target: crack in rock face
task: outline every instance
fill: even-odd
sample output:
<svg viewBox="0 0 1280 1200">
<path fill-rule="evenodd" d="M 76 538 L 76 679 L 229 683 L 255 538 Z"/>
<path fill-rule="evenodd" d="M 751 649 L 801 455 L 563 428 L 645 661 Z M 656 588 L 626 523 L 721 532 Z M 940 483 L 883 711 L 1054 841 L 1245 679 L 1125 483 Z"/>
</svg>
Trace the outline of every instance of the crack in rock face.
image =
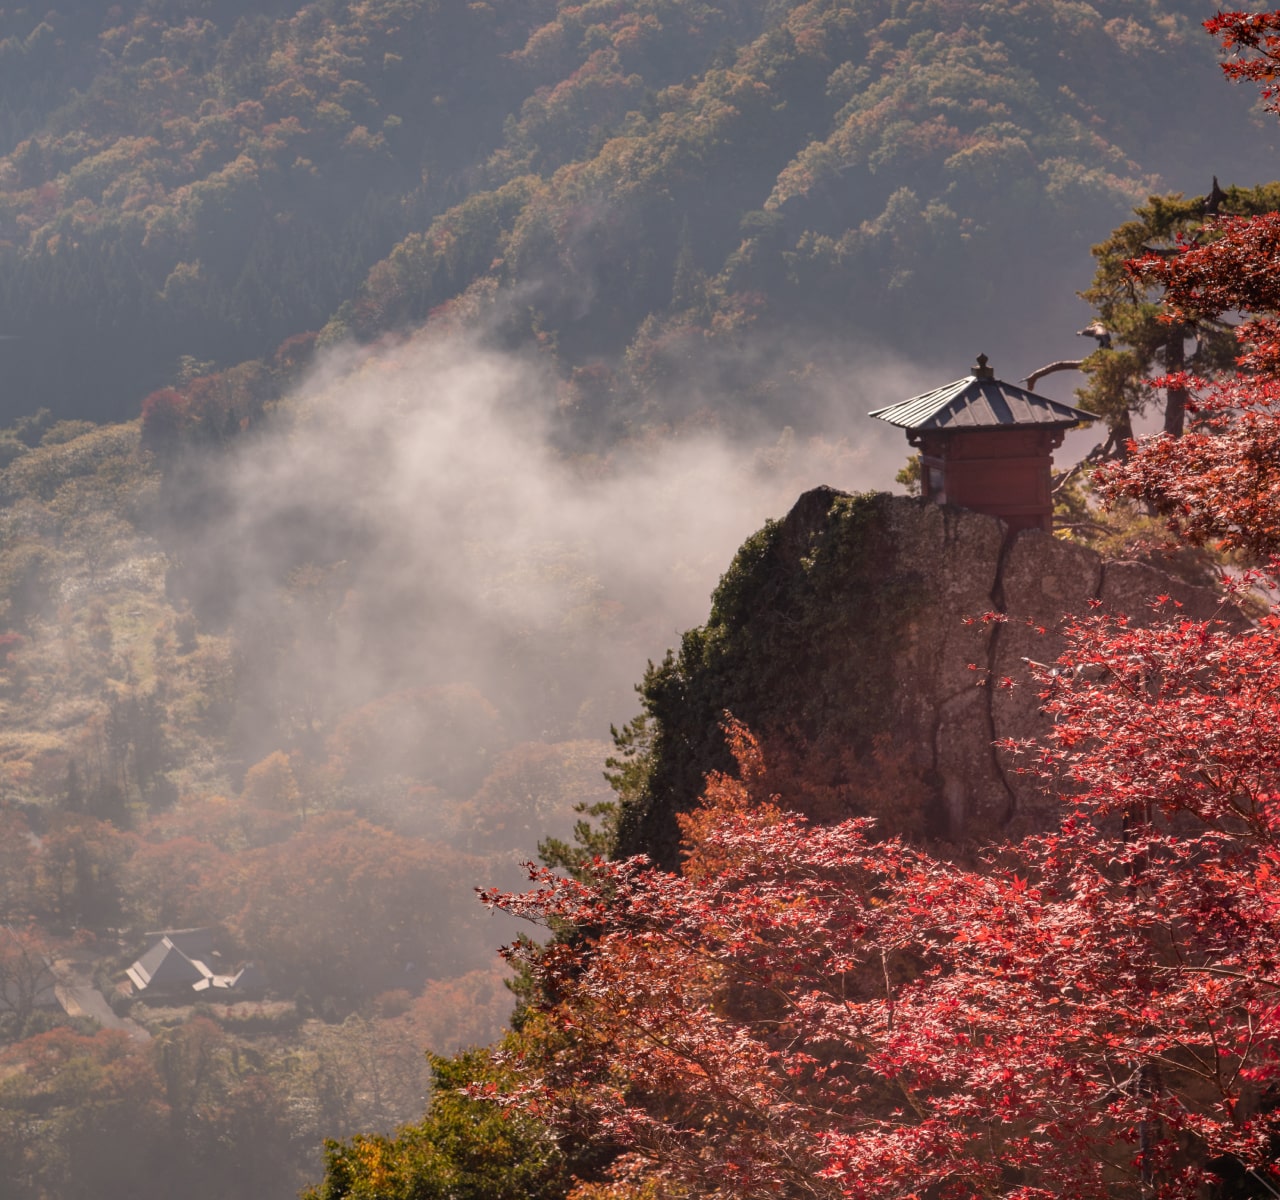
<svg viewBox="0 0 1280 1200">
<path fill-rule="evenodd" d="M 931 564 L 920 576 L 923 603 L 913 622 L 930 630 L 890 664 L 904 719 L 915 710 L 932 713 L 928 729 L 919 731 L 929 751 L 928 773 L 940 794 L 950 840 L 958 841 L 1043 828 L 1053 819 L 1053 804 L 1035 779 L 1018 773 L 997 741 L 1044 738 L 1051 730 L 1026 661 L 1054 662 L 1065 648 L 1061 630 L 1067 617 L 1087 614 L 1098 600 L 1106 611 L 1128 614 L 1135 627 L 1155 618 L 1149 606 L 1156 595 L 1171 595 L 1189 617 L 1208 617 L 1220 611 L 1220 597 L 1210 589 L 1193 587 L 1143 563 L 1106 561 L 1094 551 L 1034 530 L 1007 536 L 994 517 L 954 509 L 937 518 L 917 501 L 895 498 L 886 505 L 894 531 L 894 554 L 899 561 Z M 980 670 L 970 672 L 969 701 L 952 686 L 962 657 Z M 907 718 L 898 728 L 902 753 L 920 755 L 913 747 L 917 733 Z M 956 625 L 979 633 L 981 648 L 953 632 Z M 1003 615 L 1004 621 L 964 623 L 989 611 Z M 985 597 L 977 594 L 988 578 L 992 581 Z"/>
</svg>

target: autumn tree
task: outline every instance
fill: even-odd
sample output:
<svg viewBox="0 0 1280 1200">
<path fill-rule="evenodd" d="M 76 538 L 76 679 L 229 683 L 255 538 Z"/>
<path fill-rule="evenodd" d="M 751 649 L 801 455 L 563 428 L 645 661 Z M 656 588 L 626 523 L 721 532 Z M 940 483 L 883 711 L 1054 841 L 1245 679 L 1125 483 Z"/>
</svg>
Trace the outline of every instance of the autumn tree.
<svg viewBox="0 0 1280 1200">
<path fill-rule="evenodd" d="M 1280 248 L 1280 213 L 1268 211 L 1251 216 L 1222 216 L 1203 226 L 1203 239 L 1185 244 L 1170 258 L 1143 253 L 1127 266 L 1132 279 L 1164 287 L 1166 295 L 1164 318 L 1167 325 L 1191 322 L 1223 322 L 1224 315 L 1247 314 L 1247 320 L 1231 328 L 1241 353 L 1236 361 L 1249 372 L 1275 372 L 1280 363 L 1280 330 L 1275 317 L 1280 308 L 1280 290 L 1270 269 Z"/>
<path fill-rule="evenodd" d="M 225 888 L 221 881 L 233 870 L 234 858 L 214 846 L 189 836 L 176 836 L 158 840 L 140 841 L 121 868 L 120 889 L 123 911 L 139 929 L 182 928 L 214 923 L 223 915 L 218 901 Z"/>
<path fill-rule="evenodd" d="M 330 814 L 313 819 L 291 839 L 243 853 L 236 877 L 226 889 L 227 928 L 244 951 L 265 965 L 277 987 L 306 987 L 313 997 L 339 997 L 348 1002 L 475 967 L 486 954 L 476 928 L 480 914 L 472 912 L 469 889 L 480 878 L 480 863 L 456 852 L 340 815 Z"/>
<path fill-rule="evenodd" d="M 246 772 L 242 797 L 243 802 L 253 806 L 291 814 L 303 804 L 303 797 L 296 780 L 289 757 L 281 751 L 275 751 L 254 765 Z"/>
<path fill-rule="evenodd" d="M 142 1200 L 159 1200 L 171 1194 L 171 1180 L 182 1172 L 190 1176 L 183 1192 L 193 1200 L 246 1200 L 291 1194 L 297 1189 L 302 1156 L 286 1104 L 261 1053 L 236 1045 L 205 1017 L 166 1030 L 148 1045 L 134 1041 L 121 1031 L 101 1030 L 89 1036 L 64 1025 L 0 1050 L 5 1086 L 0 1089 L 0 1151 L 6 1200 L 97 1200 L 126 1196 Z"/>
<path fill-rule="evenodd" d="M 1136 499 L 1164 518 L 1175 536 L 1194 545 L 1210 544 L 1229 551 L 1239 551 L 1256 563 L 1280 552 L 1280 381 L 1273 375 L 1249 377 L 1237 376 L 1211 385 L 1183 376 L 1195 417 L 1195 427 L 1178 440 L 1166 437 L 1141 441 L 1127 462 L 1108 466 L 1095 479 L 1099 494 L 1109 503 L 1124 498 Z"/>
<path fill-rule="evenodd" d="M 55 820 L 43 837 L 37 862 L 36 896 L 42 915 L 61 925 L 83 924 L 95 929 L 107 926 L 120 915 L 122 868 L 134 845 L 133 835 L 122 833 L 109 823 L 91 817 L 68 814 Z"/>
<path fill-rule="evenodd" d="M 6 1173 L 6 1192 L 22 1200 L 35 1200 L 52 1195 L 84 1200 L 94 1196 L 146 1195 L 149 1167 L 163 1147 L 163 1117 L 157 1101 L 157 1080 L 145 1057 L 137 1052 L 126 1034 L 111 1029 L 84 1036 L 67 1027 L 60 1027 L 7 1047 L 0 1056 L 10 1082 L 0 1095 L 0 1119 L 16 1137 L 8 1146 L 10 1173 Z"/>
<path fill-rule="evenodd" d="M 520 743 L 502 754 L 471 799 L 457 808 L 456 822 L 472 853 L 492 853 L 517 847 L 529 853 L 544 838 L 569 831 L 573 812 L 581 813 L 608 801 L 610 794 L 600 775 L 600 765 L 606 749 L 605 743 L 584 742 Z"/>
<path fill-rule="evenodd" d="M 46 941 L 35 928 L 17 928 L 0 925 L 0 1014 L 12 1017 L 16 1028 L 21 1029 L 34 1012 L 45 994 L 52 992 L 55 980 L 47 957 L 48 947 Z"/>
<path fill-rule="evenodd" d="M 421 994 L 409 1004 L 406 1018 L 418 1043 L 436 1054 L 452 1054 L 468 1048 L 487 1045 L 497 1040 L 510 1018 L 513 1006 L 513 996 L 508 987 L 509 973 L 495 960 L 491 967 L 472 971 L 454 978 L 428 981 Z"/>
</svg>

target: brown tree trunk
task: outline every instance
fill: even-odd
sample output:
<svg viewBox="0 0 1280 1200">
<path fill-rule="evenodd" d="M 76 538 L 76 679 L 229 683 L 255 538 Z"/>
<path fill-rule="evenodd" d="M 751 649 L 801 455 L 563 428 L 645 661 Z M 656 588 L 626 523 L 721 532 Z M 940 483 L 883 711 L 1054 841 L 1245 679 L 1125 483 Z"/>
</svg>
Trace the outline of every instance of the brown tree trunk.
<svg viewBox="0 0 1280 1200">
<path fill-rule="evenodd" d="M 1164 425 L 1164 432 L 1175 438 L 1181 437 L 1184 431 L 1186 406 L 1188 397 L 1186 389 L 1182 387 L 1168 387 L 1166 391 L 1166 401 Z M 1169 336 L 1164 349 L 1165 369 L 1170 374 L 1181 373 L 1185 368 L 1184 346 L 1185 330 L 1183 325 L 1175 324 L 1170 327 Z"/>
<path fill-rule="evenodd" d="M 1125 410 L 1111 422 L 1110 431 L 1109 445 L 1103 457 L 1113 457 L 1123 462 L 1128 459 L 1130 443 L 1134 440 L 1131 415 L 1128 410 Z"/>
</svg>

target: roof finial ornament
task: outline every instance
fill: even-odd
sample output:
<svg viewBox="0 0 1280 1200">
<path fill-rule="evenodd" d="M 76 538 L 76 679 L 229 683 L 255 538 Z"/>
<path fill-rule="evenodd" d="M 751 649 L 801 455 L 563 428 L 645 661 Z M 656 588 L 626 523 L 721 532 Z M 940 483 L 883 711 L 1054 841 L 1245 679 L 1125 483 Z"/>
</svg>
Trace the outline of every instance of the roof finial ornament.
<svg viewBox="0 0 1280 1200">
<path fill-rule="evenodd" d="M 994 369 L 988 366 L 988 356 L 981 352 L 977 357 L 976 362 L 971 372 L 974 377 L 980 379 L 994 379 Z"/>
</svg>

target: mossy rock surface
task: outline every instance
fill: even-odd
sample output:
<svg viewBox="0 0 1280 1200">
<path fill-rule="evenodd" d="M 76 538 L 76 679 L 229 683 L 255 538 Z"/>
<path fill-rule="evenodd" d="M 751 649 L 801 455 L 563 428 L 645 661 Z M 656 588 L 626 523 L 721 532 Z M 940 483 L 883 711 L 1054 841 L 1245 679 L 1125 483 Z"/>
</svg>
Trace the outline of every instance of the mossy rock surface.
<svg viewBox="0 0 1280 1200">
<path fill-rule="evenodd" d="M 849 495 L 827 487 L 806 492 L 783 520 L 770 522 L 743 545 L 715 591 L 708 623 L 685 634 L 678 651 L 650 669 L 640 691 L 653 735 L 645 784 L 624 800 L 618 842 L 619 854 L 644 852 L 669 867 L 679 861 L 675 813 L 689 809 L 701 792 L 707 771 L 733 769 L 722 728 L 726 712 L 745 723 L 760 739 L 774 764 L 821 756 L 825 785 L 838 784 L 840 775 L 872 753 L 878 735 L 890 733 L 895 722 L 896 680 L 886 665 L 910 634 L 913 619 L 927 602 L 926 575 L 896 544 L 889 514 L 895 500 L 883 494 Z"/>
</svg>

